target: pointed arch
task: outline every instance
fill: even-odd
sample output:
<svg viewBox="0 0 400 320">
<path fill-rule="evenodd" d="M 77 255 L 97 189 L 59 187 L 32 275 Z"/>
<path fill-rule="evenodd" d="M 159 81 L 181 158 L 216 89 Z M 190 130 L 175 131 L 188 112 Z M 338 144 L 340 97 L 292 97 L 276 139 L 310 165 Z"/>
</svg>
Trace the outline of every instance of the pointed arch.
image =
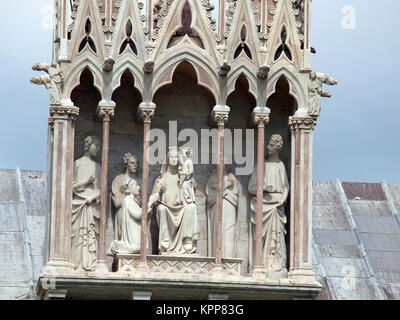
<svg viewBox="0 0 400 320">
<path fill-rule="evenodd" d="M 257 98 L 257 80 L 255 76 L 256 73 L 255 70 L 251 70 L 250 67 L 240 61 L 238 61 L 238 63 L 233 66 L 233 70 L 230 72 L 228 80 L 228 85 L 227 96 L 228 96 L 235 90 L 236 82 L 238 81 L 239 77 L 244 76 L 249 85 L 249 91 L 256 100 Z"/>
<path fill-rule="evenodd" d="M 101 101 L 102 97 L 101 93 L 98 88 L 94 85 L 94 77 L 89 67 L 85 67 L 79 75 L 79 84 L 73 88 L 69 97 L 80 110 L 80 114 L 86 113 L 90 113 L 94 118 L 98 104 Z M 85 92 L 84 96 L 78 92 Z"/>
<path fill-rule="evenodd" d="M 219 85 L 219 81 L 217 72 L 218 68 L 209 58 L 204 55 L 203 56 L 198 52 L 191 51 L 186 48 L 180 48 L 175 50 L 173 55 L 168 55 L 161 61 L 156 61 L 158 68 L 154 75 L 153 81 L 152 96 L 154 96 L 155 92 L 161 87 L 167 84 L 171 84 L 173 79 L 173 74 L 180 63 L 186 61 L 190 63 L 196 72 L 197 79 L 197 83 L 211 92 L 215 100 L 218 101 Z"/>
<path fill-rule="evenodd" d="M 267 100 L 276 92 L 276 86 L 279 79 L 283 77 L 288 81 L 289 87 L 289 94 L 293 96 L 296 100 L 298 109 L 305 107 L 307 103 L 307 96 L 301 82 L 291 71 L 286 68 L 281 68 L 271 75 L 267 89 Z"/>
<path fill-rule="evenodd" d="M 99 91 L 102 97 L 103 87 L 103 83 L 102 70 L 98 68 L 98 67 L 90 58 L 86 56 L 82 56 L 81 60 L 77 62 L 75 66 L 71 71 L 65 81 L 64 98 L 69 98 L 72 92 L 76 87 L 80 85 L 80 76 L 83 70 L 88 69 L 91 73 L 93 77 L 94 81 L 93 86 Z"/>
<path fill-rule="evenodd" d="M 115 119 L 118 120 L 126 119 L 126 115 L 136 115 L 139 104 L 143 101 L 142 92 L 136 88 L 135 84 L 135 80 L 134 75 L 130 69 L 126 68 L 118 79 L 118 87 L 116 87 L 112 94 L 112 99 L 116 104 L 115 115 Z"/>
<path fill-rule="evenodd" d="M 117 63 L 114 67 L 112 85 L 112 91 L 114 91 L 120 86 L 121 80 L 122 75 L 128 70 L 133 75 L 135 88 L 141 92 L 143 92 L 144 88 L 143 79 L 143 70 L 142 72 L 143 66 L 142 61 L 137 58 L 136 59 L 132 56 L 126 56 L 121 59 L 119 59 Z"/>
<path fill-rule="evenodd" d="M 255 95 L 250 91 L 250 83 L 249 78 L 242 71 L 238 76 L 233 83 L 234 87 L 232 91 L 227 95 L 226 104 L 230 107 L 230 112 L 229 116 L 230 120 L 226 125 L 227 127 L 244 129 L 248 128 L 248 122 L 251 117 L 252 113 L 254 109 L 257 105 L 257 99 Z"/>
</svg>

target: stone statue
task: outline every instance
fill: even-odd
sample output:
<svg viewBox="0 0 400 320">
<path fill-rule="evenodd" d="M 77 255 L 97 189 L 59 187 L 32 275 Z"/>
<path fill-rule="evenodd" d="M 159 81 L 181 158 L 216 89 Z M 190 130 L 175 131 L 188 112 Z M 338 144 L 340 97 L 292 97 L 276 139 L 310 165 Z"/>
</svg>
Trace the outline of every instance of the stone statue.
<svg viewBox="0 0 400 320">
<path fill-rule="evenodd" d="M 195 203 L 195 188 L 196 186 L 194 178 L 194 165 L 192 159 L 192 151 L 190 147 L 180 149 L 179 158 L 179 165 L 178 169 L 179 177 L 179 182 L 180 188 L 182 192 L 179 195 L 177 202 L 177 204 L 182 204 L 184 198 L 187 203 Z"/>
<path fill-rule="evenodd" d="M 263 190 L 263 203 L 262 210 L 263 214 L 262 223 L 262 240 L 263 264 L 266 269 L 267 273 L 271 278 L 277 275 L 282 278 L 287 274 L 286 263 L 286 248 L 285 239 L 287 218 L 285 212 L 285 204 L 287 200 L 289 192 L 289 183 L 285 167 L 279 156 L 280 151 L 283 146 L 283 140 L 280 135 L 274 134 L 271 138 L 267 147 L 269 155 L 264 165 Z M 250 262 L 254 267 L 255 263 L 256 219 L 257 195 L 257 169 L 251 175 L 248 187 L 248 191 L 252 195 L 251 204 L 251 214 L 250 218 L 251 222 Z"/>
<path fill-rule="evenodd" d="M 75 268 L 81 268 L 86 271 L 94 271 L 97 261 L 97 255 L 98 247 L 100 214 L 99 210 L 100 198 L 100 186 L 101 166 L 94 159 L 98 153 L 100 148 L 100 141 L 98 137 L 88 136 L 85 140 L 85 153 L 83 157 L 75 161 L 74 166 L 73 194 L 72 205 L 71 254 Z"/>
<path fill-rule="evenodd" d="M 51 105 L 59 105 L 62 95 L 62 88 L 64 80 L 63 73 L 62 69 L 61 69 L 59 64 L 41 63 L 37 63 L 31 68 L 35 71 L 43 71 L 47 73 L 47 75 L 32 78 L 29 82 L 40 85 L 44 85 L 48 89 L 52 88 L 51 97 Z"/>
<path fill-rule="evenodd" d="M 154 185 L 152 194 L 161 194 L 159 201 L 155 205 L 156 216 L 159 228 L 159 254 L 172 254 L 176 255 L 185 254 L 194 254 L 197 249 L 197 241 L 199 237 L 197 210 L 195 203 L 188 203 L 185 198 L 180 205 L 175 202 L 177 198 L 182 191 L 178 169 L 179 165 L 179 149 L 173 146 L 169 151 L 166 161 L 161 170 L 161 174 L 156 180 Z"/>
<path fill-rule="evenodd" d="M 133 179 L 139 186 L 137 175 L 138 163 L 138 159 L 137 155 L 130 153 L 126 153 L 123 159 L 125 167 L 126 168 L 125 173 L 119 175 L 113 180 L 111 189 L 112 193 L 112 198 L 114 206 L 116 211 L 115 224 L 115 240 L 121 240 L 121 224 L 120 224 L 122 212 L 121 209 L 123 199 L 126 197 L 126 193 L 128 185 Z M 138 193 L 135 197 L 138 203 L 141 203 L 141 197 Z"/>
<path fill-rule="evenodd" d="M 320 113 L 321 109 L 321 105 L 320 100 L 321 97 L 326 97 L 330 98 L 331 94 L 328 92 L 323 90 L 323 84 L 332 85 L 336 85 L 339 83 L 335 79 L 331 77 L 328 74 L 312 72 L 310 74 L 310 80 L 308 85 L 309 103 L 309 115 L 311 116 L 318 117 Z"/>
<path fill-rule="evenodd" d="M 140 199 L 140 187 L 134 179 L 130 179 L 127 184 L 124 192 L 126 196 L 122 200 L 121 204 L 119 222 L 120 236 L 118 240 L 114 240 L 111 244 L 110 251 L 114 254 L 136 254 L 140 253 L 141 247 L 141 218 L 142 214 L 141 209 L 141 202 L 137 199 Z M 155 194 L 150 197 L 148 207 L 150 212 L 154 204 L 160 198 L 159 194 Z"/>
<path fill-rule="evenodd" d="M 237 213 L 239 198 L 239 191 L 236 177 L 232 173 L 228 173 L 224 164 L 224 175 L 223 196 L 222 209 L 223 207 L 222 222 L 222 257 L 227 258 L 236 258 L 236 231 Z M 208 256 L 215 256 L 216 242 L 216 229 L 217 207 L 216 203 L 217 201 L 217 172 L 215 170 L 208 180 L 206 189 L 207 203 L 208 244 Z"/>
</svg>

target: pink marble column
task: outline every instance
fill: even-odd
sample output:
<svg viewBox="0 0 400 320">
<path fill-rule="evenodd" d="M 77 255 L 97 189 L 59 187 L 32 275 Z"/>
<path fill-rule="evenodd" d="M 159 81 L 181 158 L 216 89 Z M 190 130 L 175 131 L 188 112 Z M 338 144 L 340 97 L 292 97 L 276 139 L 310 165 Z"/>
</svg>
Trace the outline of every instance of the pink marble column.
<svg viewBox="0 0 400 320">
<path fill-rule="evenodd" d="M 298 117 L 294 116 L 289 118 L 289 126 L 292 133 L 292 156 L 291 199 L 291 207 L 290 254 L 290 262 L 289 277 L 305 282 L 310 281 L 314 281 L 314 274 L 312 270 L 311 251 L 312 201 L 312 163 L 313 131 L 317 121 L 311 117 Z"/>
<path fill-rule="evenodd" d="M 72 194 L 72 184 L 73 174 L 72 169 L 73 165 L 74 143 L 74 122 L 80 110 L 71 103 L 64 105 L 51 105 L 50 110 L 49 126 L 52 132 L 50 136 L 52 142 L 48 151 L 50 155 L 50 159 L 48 172 L 50 176 L 48 186 L 50 195 L 49 200 L 50 215 L 49 222 L 49 252 L 46 268 L 50 268 L 54 267 L 61 268 L 72 268 L 70 261 L 70 253 Z"/>
<path fill-rule="evenodd" d="M 155 109 L 156 107 L 154 103 L 148 104 L 142 103 L 139 108 L 138 113 L 139 118 L 143 121 L 144 125 L 143 138 L 143 169 L 142 180 L 143 178 L 142 187 L 142 200 L 141 223 L 141 248 L 140 259 L 142 264 L 145 264 L 147 260 L 147 240 L 148 218 L 149 178 L 150 169 L 149 166 L 149 157 L 150 137 L 151 121 L 155 114 Z"/>
<path fill-rule="evenodd" d="M 268 111 L 261 112 L 255 111 L 253 114 L 253 121 L 257 126 L 258 130 L 257 153 L 257 197 L 256 212 L 255 249 L 255 264 L 253 270 L 253 274 L 264 274 L 263 260 L 262 247 L 262 232 L 263 210 L 263 201 L 264 191 L 263 180 L 264 174 L 265 152 L 265 127 L 269 122 L 269 108 Z"/>
<path fill-rule="evenodd" d="M 107 272 L 108 268 L 106 264 L 106 234 L 107 212 L 108 179 L 109 161 L 109 138 L 110 122 L 114 116 L 115 103 L 113 102 L 108 103 L 100 102 L 97 112 L 97 116 L 103 123 L 102 148 L 102 155 L 101 178 L 101 190 L 100 213 L 100 231 L 99 229 L 100 236 L 98 250 L 99 250 L 96 271 L 103 272 Z"/>
<path fill-rule="evenodd" d="M 219 0 L 219 19 L 218 23 L 219 27 L 218 33 L 221 39 L 224 39 L 225 28 L 226 14 L 226 0 Z"/>
<path fill-rule="evenodd" d="M 216 265 L 222 265 L 222 226 L 223 204 L 223 192 L 224 160 L 224 134 L 225 124 L 228 120 L 229 111 L 229 107 L 222 108 L 216 107 L 218 111 L 213 111 L 212 116 L 212 121 L 216 123 L 218 127 L 218 153 L 217 176 L 217 193 L 216 204 L 217 208 L 216 225 Z"/>
</svg>

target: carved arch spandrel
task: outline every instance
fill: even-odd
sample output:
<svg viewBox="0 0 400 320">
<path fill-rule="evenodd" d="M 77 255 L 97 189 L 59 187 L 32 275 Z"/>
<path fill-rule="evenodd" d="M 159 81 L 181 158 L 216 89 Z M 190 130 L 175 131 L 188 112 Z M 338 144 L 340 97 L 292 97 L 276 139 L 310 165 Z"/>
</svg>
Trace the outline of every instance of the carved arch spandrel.
<svg viewBox="0 0 400 320">
<path fill-rule="evenodd" d="M 272 26 L 270 30 L 270 35 L 267 44 L 268 59 L 267 64 L 271 66 L 276 63 L 285 64 L 292 64 L 297 71 L 298 71 L 302 68 L 303 56 L 301 48 L 301 44 L 297 28 L 294 12 L 291 6 L 291 0 L 279 0 L 274 17 Z M 283 53 L 275 60 L 276 51 L 282 46 L 282 39 L 281 35 L 283 26 L 286 30 L 286 40 L 284 44 L 290 51 L 292 58 L 291 60 Z"/>
<path fill-rule="evenodd" d="M 87 0 L 81 2 L 77 15 L 74 22 L 75 24 L 74 32 L 72 34 L 68 55 L 70 60 L 72 61 L 81 55 L 90 53 L 94 56 L 99 58 L 99 60 L 104 61 L 105 53 L 105 48 L 104 44 L 105 40 L 104 32 L 102 30 L 102 23 L 97 5 L 91 0 Z M 83 50 L 79 51 L 79 47 L 86 36 L 86 32 L 85 27 L 89 18 L 91 25 L 91 29 L 90 36 L 94 43 L 96 47 L 96 53 L 89 48 L 87 45 Z"/>
<path fill-rule="evenodd" d="M 242 32 L 244 27 L 246 31 L 245 43 L 249 50 L 251 54 L 251 58 L 243 52 L 240 53 L 239 58 L 244 55 L 245 56 L 256 65 L 260 65 L 260 56 L 259 49 L 261 44 L 259 39 L 257 35 L 257 28 L 255 18 L 252 12 L 252 8 L 248 1 L 249 0 L 240 0 L 236 8 L 236 11 L 233 17 L 232 28 L 227 39 L 227 48 L 226 59 L 230 62 L 235 61 L 235 53 L 242 42 Z"/>
<path fill-rule="evenodd" d="M 211 91 L 216 101 L 218 101 L 219 89 L 218 67 L 214 65 L 212 61 L 210 61 L 208 57 L 201 57 L 199 53 L 195 51 L 181 48 L 175 51 L 173 56 L 166 56 L 163 61 L 156 61 L 157 69 L 154 74 L 153 80 L 152 97 L 158 89 L 163 86 L 172 83 L 174 71 L 183 61 L 189 62 L 195 70 L 198 84 Z"/>
<path fill-rule="evenodd" d="M 129 57 L 138 61 L 143 64 L 146 59 L 145 39 L 145 35 L 143 31 L 143 27 L 140 15 L 137 1 L 123 1 L 121 4 L 120 13 L 118 17 L 116 22 L 112 40 L 112 46 L 110 51 L 110 55 L 114 57 L 118 63 L 119 57 L 124 58 L 127 54 Z M 121 54 L 120 53 L 121 46 L 124 41 L 126 37 L 126 28 L 128 20 L 131 21 L 132 27 L 132 38 L 134 39 L 137 51 L 137 55 L 131 54 L 128 50 Z"/>
<path fill-rule="evenodd" d="M 211 28 L 210 23 L 207 17 L 207 11 L 199 0 L 186 0 L 184 1 L 174 1 L 171 6 L 168 12 L 168 16 L 162 28 L 160 33 L 155 42 L 155 49 L 152 54 L 155 60 L 159 59 L 162 56 L 167 55 L 179 48 L 190 46 L 195 50 L 204 55 L 208 55 L 211 60 L 218 61 L 220 57 L 217 50 L 217 44 L 216 37 Z M 198 35 L 202 42 L 204 49 L 195 44 L 187 34 L 176 45 L 171 48 L 167 48 L 171 39 L 177 30 L 183 27 L 181 14 L 183 11 L 186 4 L 189 4 L 192 19 L 190 27 Z"/>
</svg>

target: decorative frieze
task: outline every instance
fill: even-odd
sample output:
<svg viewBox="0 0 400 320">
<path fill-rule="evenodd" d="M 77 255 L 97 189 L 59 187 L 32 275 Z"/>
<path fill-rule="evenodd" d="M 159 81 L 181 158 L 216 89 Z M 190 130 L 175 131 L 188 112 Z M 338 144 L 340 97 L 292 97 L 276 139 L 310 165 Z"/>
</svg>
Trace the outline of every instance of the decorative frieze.
<svg viewBox="0 0 400 320">
<path fill-rule="evenodd" d="M 151 273 L 172 274 L 212 275 L 216 266 L 214 258 L 195 256 L 163 256 L 149 255 L 147 258 L 147 263 L 148 269 Z M 140 267 L 140 255 L 116 255 L 115 257 L 118 267 L 118 272 L 125 273 L 136 273 Z M 242 259 L 222 259 L 222 274 L 228 276 L 240 276 L 240 266 L 243 261 Z"/>
</svg>

